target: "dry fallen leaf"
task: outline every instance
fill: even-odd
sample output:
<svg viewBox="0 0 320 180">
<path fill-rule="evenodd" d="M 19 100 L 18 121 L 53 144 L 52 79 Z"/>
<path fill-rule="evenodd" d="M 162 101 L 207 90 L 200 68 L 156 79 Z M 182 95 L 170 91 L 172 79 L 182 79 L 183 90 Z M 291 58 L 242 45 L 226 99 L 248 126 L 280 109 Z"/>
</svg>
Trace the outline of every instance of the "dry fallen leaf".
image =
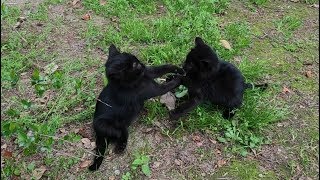
<svg viewBox="0 0 320 180">
<path fill-rule="evenodd" d="M 176 99 L 174 94 L 171 92 L 169 92 L 165 94 L 160 97 L 160 103 L 165 104 L 168 109 L 169 110 L 173 110 L 175 107 L 175 103 Z"/>
<path fill-rule="evenodd" d="M 72 131 L 76 134 L 78 134 L 80 130 L 81 129 L 77 128 Z"/>
<path fill-rule="evenodd" d="M 66 132 L 65 128 L 59 128 L 59 131 L 62 133 L 66 133 Z"/>
<path fill-rule="evenodd" d="M 220 40 L 221 43 L 223 47 L 229 50 L 231 50 L 232 49 L 230 43 L 228 41 L 224 40 Z"/>
<path fill-rule="evenodd" d="M 89 13 L 86 14 L 82 17 L 83 18 L 81 19 L 86 21 L 91 19 L 91 17 Z"/>
<path fill-rule="evenodd" d="M 219 149 L 215 149 L 215 151 L 214 151 L 216 155 L 221 155 L 221 151 Z"/>
<path fill-rule="evenodd" d="M 79 166 L 81 167 L 79 168 L 84 168 L 88 167 L 91 163 L 91 160 L 86 160 L 82 162 L 81 162 Z"/>
<path fill-rule="evenodd" d="M 176 165 L 180 166 L 181 164 L 182 166 L 182 161 L 178 159 L 175 159 L 174 161 Z"/>
<path fill-rule="evenodd" d="M 100 0 L 100 5 L 104 6 L 105 4 L 106 6 L 106 0 Z"/>
<path fill-rule="evenodd" d="M 154 129 L 152 128 L 145 128 L 147 129 L 142 129 L 142 132 L 145 133 L 149 133 Z"/>
<path fill-rule="evenodd" d="M 319 8 L 319 4 L 314 4 L 312 5 L 310 6 L 312 7 Z"/>
<path fill-rule="evenodd" d="M 195 144 L 199 147 L 201 147 L 203 144 L 203 142 L 198 142 Z"/>
<path fill-rule="evenodd" d="M 222 159 L 220 161 L 219 159 L 217 163 L 218 167 L 222 167 L 225 163 L 226 165 L 226 161 Z"/>
<path fill-rule="evenodd" d="M 43 175 L 46 170 L 47 170 L 45 166 L 42 166 L 39 168 L 34 169 L 33 173 L 32 174 L 33 177 L 37 180 L 39 180 Z"/>
<path fill-rule="evenodd" d="M 3 157 L 7 158 L 11 158 L 12 156 L 12 152 L 7 150 L 4 150 L 3 153 Z"/>
<path fill-rule="evenodd" d="M 72 5 L 74 6 L 79 2 L 81 1 L 79 0 L 73 0 Z"/>
<path fill-rule="evenodd" d="M 15 28 L 20 28 L 22 23 L 19 21 L 15 24 L 14 28 L 17 29 Z"/>
<path fill-rule="evenodd" d="M 218 143 L 217 142 L 216 140 L 209 139 L 210 142 L 214 144 Z"/>
<path fill-rule="evenodd" d="M 91 144 L 91 149 L 94 149 L 96 147 L 96 143 L 95 142 L 91 142 L 90 146 Z"/>
<path fill-rule="evenodd" d="M 282 92 L 285 93 L 291 93 L 290 89 L 288 89 L 288 88 L 284 86 Z"/>
<path fill-rule="evenodd" d="M 195 136 L 192 137 L 193 141 L 198 142 L 202 141 L 201 140 L 200 136 L 195 135 Z"/>
<path fill-rule="evenodd" d="M 153 163 L 152 168 L 156 169 L 157 168 L 161 165 L 161 164 L 162 163 L 157 161 Z"/>
<path fill-rule="evenodd" d="M 310 71 L 306 71 L 306 77 L 308 78 L 312 77 L 312 72 Z"/>
<path fill-rule="evenodd" d="M 7 148 L 7 144 L 3 144 L 2 146 L 1 144 L 1 149 L 6 149 Z"/>
<path fill-rule="evenodd" d="M 53 73 L 58 69 L 58 65 L 57 65 L 53 62 L 49 64 L 44 67 L 44 72 L 47 74 L 52 74 Z"/>
<path fill-rule="evenodd" d="M 88 129 L 86 129 L 83 127 L 79 129 L 78 134 L 82 136 L 84 138 L 89 138 L 90 137 L 90 133 L 86 130 Z"/>
<path fill-rule="evenodd" d="M 84 147 L 90 149 L 91 147 L 91 141 L 87 138 L 82 138 L 81 141 L 83 143 Z"/>
<path fill-rule="evenodd" d="M 119 22 L 119 18 L 117 16 L 113 16 L 110 18 L 112 22 L 117 22 L 115 23 Z M 156 79 L 160 79 L 162 78 L 158 78 Z"/>
<path fill-rule="evenodd" d="M 110 180 L 115 180 L 115 176 L 111 176 L 107 179 Z"/>
<path fill-rule="evenodd" d="M 299 0 L 289 0 L 292 2 L 299 2 Z"/>
<path fill-rule="evenodd" d="M 17 22 L 21 22 L 21 23 L 25 21 L 26 21 L 26 17 L 19 17 L 17 20 Z"/>
</svg>

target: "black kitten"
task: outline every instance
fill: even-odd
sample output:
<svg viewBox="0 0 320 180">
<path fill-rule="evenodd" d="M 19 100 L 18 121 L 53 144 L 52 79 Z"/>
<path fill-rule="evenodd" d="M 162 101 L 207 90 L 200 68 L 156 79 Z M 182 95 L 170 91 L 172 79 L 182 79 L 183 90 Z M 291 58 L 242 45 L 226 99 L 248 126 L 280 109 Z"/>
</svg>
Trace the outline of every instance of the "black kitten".
<svg viewBox="0 0 320 180">
<path fill-rule="evenodd" d="M 169 113 L 171 119 L 175 120 L 182 116 L 193 109 L 199 104 L 205 101 L 209 101 L 214 104 L 224 108 L 223 117 L 226 119 L 232 118 L 235 114 L 233 110 L 241 106 L 243 99 L 244 90 L 247 88 L 252 88 L 252 85 L 244 82 L 244 78 L 239 70 L 232 64 L 219 59 L 216 53 L 211 47 L 204 43 L 201 38 L 197 37 L 195 40 L 195 46 L 189 53 L 184 64 L 183 68 L 186 72 L 186 77 L 182 77 L 182 84 L 188 88 L 189 99 L 173 110 Z M 256 85 L 256 87 L 267 88 L 267 83 L 262 85 Z"/>
<path fill-rule="evenodd" d="M 126 148 L 128 136 L 128 128 L 132 121 L 136 118 L 143 107 L 145 100 L 157 96 L 162 95 L 178 86 L 180 83 L 179 77 L 169 82 L 162 84 L 156 83 L 153 79 L 161 76 L 167 73 L 184 73 L 183 69 L 180 68 L 173 65 L 165 65 L 154 67 L 147 67 L 138 60 L 134 55 L 127 53 L 120 53 L 114 45 L 111 45 L 109 49 L 109 56 L 105 65 L 106 69 L 106 76 L 108 79 L 108 85 L 103 89 L 98 98 L 94 115 L 93 126 L 96 136 L 96 155 L 93 163 L 89 168 L 89 170 L 93 171 L 98 169 L 102 162 L 105 151 L 109 143 L 115 143 L 114 153 L 122 153 Z"/>
</svg>

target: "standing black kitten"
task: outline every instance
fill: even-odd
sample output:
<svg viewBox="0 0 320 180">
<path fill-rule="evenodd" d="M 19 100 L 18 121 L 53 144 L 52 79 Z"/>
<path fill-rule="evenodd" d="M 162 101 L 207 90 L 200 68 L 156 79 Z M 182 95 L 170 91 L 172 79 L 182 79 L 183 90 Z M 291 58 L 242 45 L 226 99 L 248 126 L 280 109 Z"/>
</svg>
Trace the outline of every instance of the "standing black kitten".
<svg viewBox="0 0 320 180">
<path fill-rule="evenodd" d="M 188 88 L 189 99 L 178 107 L 170 112 L 170 118 L 175 120 L 190 111 L 203 101 L 209 101 L 214 104 L 223 107 L 223 117 L 226 119 L 232 118 L 235 114 L 233 110 L 241 106 L 243 99 L 244 90 L 247 88 L 252 88 L 252 85 L 244 82 L 244 78 L 239 70 L 232 64 L 219 59 L 216 53 L 211 47 L 204 43 L 202 39 L 196 36 L 195 42 L 195 46 L 188 54 L 183 68 L 186 72 L 186 76 L 182 80 L 182 84 Z M 267 88 L 267 83 L 262 85 L 256 85 L 256 87 Z"/>
<path fill-rule="evenodd" d="M 106 69 L 106 76 L 108 79 L 108 84 L 102 91 L 99 96 L 94 114 L 93 127 L 96 134 L 96 155 L 93 163 L 89 168 L 89 170 L 93 171 L 98 169 L 102 162 L 105 151 L 109 143 L 115 143 L 114 153 L 122 153 L 126 148 L 128 136 L 128 128 L 132 121 L 136 118 L 143 107 L 144 101 L 150 98 L 164 94 L 173 89 L 180 84 L 179 78 L 163 84 L 156 83 L 153 79 L 161 76 L 167 73 L 185 73 L 182 69 L 172 65 L 164 65 L 156 67 L 147 67 L 138 60 L 134 55 L 127 53 L 120 53 L 113 44 L 109 49 L 109 56 L 105 65 Z"/>
</svg>

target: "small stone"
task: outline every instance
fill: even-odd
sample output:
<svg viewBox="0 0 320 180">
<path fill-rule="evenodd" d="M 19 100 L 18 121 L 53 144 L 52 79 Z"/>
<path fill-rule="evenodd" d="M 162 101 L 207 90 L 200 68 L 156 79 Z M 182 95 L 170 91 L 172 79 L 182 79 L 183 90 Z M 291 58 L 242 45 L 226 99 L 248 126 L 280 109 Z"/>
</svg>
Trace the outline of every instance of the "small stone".
<svg viewBox="0 0 320 180">
<path fill-rule="evenodd" d="M 176 165 L 180 166 L 181 164 L 182 166 L 182 161 L 178 159 L 175 159 L 174 161 Z"/>
<path fill-rule="evenodd" d="M 118 176 L 119 174 L 120 176 L 120 170 L 116 170 L 115 169 L 114 174 Z"/>
</svg>

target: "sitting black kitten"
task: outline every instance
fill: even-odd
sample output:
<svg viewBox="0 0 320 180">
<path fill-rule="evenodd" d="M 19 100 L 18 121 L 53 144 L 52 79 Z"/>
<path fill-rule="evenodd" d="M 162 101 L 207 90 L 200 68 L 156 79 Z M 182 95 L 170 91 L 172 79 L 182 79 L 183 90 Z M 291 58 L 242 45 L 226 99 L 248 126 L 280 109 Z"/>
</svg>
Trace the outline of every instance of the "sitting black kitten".
<svg viewBox="0 0 320 180">
<path fill-rule="evenodd" d="M 103 89 L 98 98 L 94 115 L 93 126 L 96 136 L 96 155 L 93 163 L 89 168 L 89 170 L 93 171 L 98 169 L 102 162 L 106 148 L 111 143 L 115 143 L 114 153 L 122 153 L 126 148 L 128 136 L 128 128 L 132 121 L 136 118 L 143 107 L 144 101 L 150 98 L 164 94 L 178 86 L 180 83 L 179 77 L 169 82 L 160 85 L 153 80 L 167 73 L 177 73 L 184 74 L 184 70 L 173 65 L 165 65 L 154 67 L 147 67 L 138 60 L 134 55 L 127 53 L 120 53 L 114 45 L 111 45 L 109 49 L 109 56 L 105 65 L 106 69 L 106 76 L 108 79 L 108 85 Z"/>
<path fill-rule="evenodd" d="M 239 70 L 232 64 L 219 59 L 216 53 L 211 47 L 204 43 L 202 39 L 196 36 L 195 42 L 195 46 L 189 53 L 186 58 L 183 68 L 186 72 L 186 76 L 182 78 L 182 84 L 188 88 L 189 99 L 173 110 L 169 114 L 171 120 L 176 120 L 191 110 L 204 101 L 208 101 L 223 108 L 223 117 L 226 119 L 232 118 L 235 114 L 233 110 L 241 106 L 243 99 L 244 90 L 253 87 L 253 85 L 244 82 L 244 78 Z M 261 85 L 255 85 L 255 87 L 260 87 L 264 90 L 267 86 L 267 84 L 263 84 Z"/>
</svg>

